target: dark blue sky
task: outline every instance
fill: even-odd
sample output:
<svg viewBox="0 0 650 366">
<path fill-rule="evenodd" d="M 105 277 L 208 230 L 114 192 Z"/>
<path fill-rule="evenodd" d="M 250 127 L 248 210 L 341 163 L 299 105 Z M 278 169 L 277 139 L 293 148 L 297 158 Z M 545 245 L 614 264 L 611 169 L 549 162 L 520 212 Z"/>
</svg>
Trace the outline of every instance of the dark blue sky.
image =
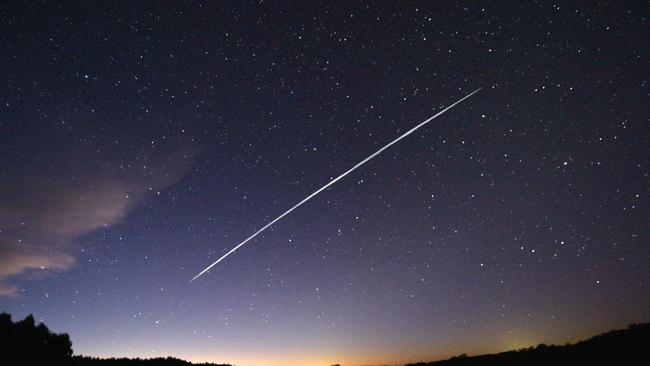
<svg viewBox="0 0 650 366">
<path fill-rule="evenodd" d="M 618 2 L 590 7 L 540 2 L 520 4 L 354 2 L 334 5 L 315 2 L 102 4 L 36 2 L 0 4 L 0 309 L 20 318 L 31 312 L 55 331 L 70 333 L 76 353 L 103 356 L 175 356 L 196 361 L 229 362 L 240 365 L 380 364 L 428 360 L 463 353 L 492 352 L 542 343 L 568 343 L 614 327 L 650 320 L 650 209 L 648 7 L 642 2 Z M 399 143 L 293 212 L 194 283 L 187 282 L 217 258 L 297 202 L 418 123 L 480 86 L 482 91 Z"/>
</svg>

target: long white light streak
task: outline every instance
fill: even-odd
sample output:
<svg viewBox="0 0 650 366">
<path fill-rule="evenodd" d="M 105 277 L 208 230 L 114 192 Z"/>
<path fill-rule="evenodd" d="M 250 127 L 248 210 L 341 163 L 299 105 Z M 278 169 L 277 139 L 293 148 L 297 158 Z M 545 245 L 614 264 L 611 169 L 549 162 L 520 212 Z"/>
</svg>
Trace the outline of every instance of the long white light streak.
<svg viewBox="0 0 650 366">
<path fill-rule="evenodd" d="M 419 124 L 387 144 L 374 153 L 358 163 L 345 172 L 329 182 L 319 189 L 302 200 L 273 220 L 268 223 L 260 229 L 230 250 L 190 280 L 192 282 L 208 271 L 214 266 L 220 262 L 245 244 L 260 234 L 275 223 L 315 196 L 335 183 L 387 149 L 391 146 L 403 139 L 431 121 L 457 105 L 474 94 L 481 90 L 481 88 L 475 90 Z"/>
</svg>

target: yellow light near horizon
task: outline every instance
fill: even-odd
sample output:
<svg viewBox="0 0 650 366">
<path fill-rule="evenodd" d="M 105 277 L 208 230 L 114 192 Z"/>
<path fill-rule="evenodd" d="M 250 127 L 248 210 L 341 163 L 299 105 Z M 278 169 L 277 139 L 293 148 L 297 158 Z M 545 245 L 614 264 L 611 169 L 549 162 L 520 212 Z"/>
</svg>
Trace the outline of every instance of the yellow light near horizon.
<svg viewBox="0 0 650 366">
<path fill-rule="evenodd" d="M 191 362 L 196 363 L 211 362 L 213 363 L 226 362 L 233 365 L 240 366 L 327 366 L 335 364 L 343 364 L 343 360 L 337 359 L 334 357 L 312 356 L 283 356 L 261 355 L 257 355 L 249 357 L 244 357 L 232 355 L 228 356 L 221 355 L 220 357 L 216 358 L 212 356 L 203 356 L 187 357 L 186 359 Z M 217 361 L 214 359 L 222 360 L 224 361 Z"/>
</svg>

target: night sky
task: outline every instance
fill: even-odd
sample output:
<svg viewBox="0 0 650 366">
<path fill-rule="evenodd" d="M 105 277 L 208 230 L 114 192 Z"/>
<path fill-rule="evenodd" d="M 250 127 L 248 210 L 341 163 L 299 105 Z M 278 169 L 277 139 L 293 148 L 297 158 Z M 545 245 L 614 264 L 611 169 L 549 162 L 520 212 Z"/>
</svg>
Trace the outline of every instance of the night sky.
<svg viewBox="0 0 650 366">
<path fill-rule="evenodd" d="M 543 342 L 563 344 L 635 322 L 650 321 L 650 64 L 647 2 L 618 1 L 590 6 L 547 2 L 448 2 L 444 4 L 395 2 L 294 2 L 118 3 L 37 1 L 0 4 L 0 309 L 20 319 L 30 313 L 55 331 L 70 333 L 76 355 L 139 357 L 174 356 L 193 361 L 228 362 L 243 366 L 266 365 L 393 364 L 525 347 Z M 192 277 L 255 231 L 328 182 L 420 122 L 479 87 L 483 90 L 412 134 L 305 204 L 190 284 Z"/>
</svg>

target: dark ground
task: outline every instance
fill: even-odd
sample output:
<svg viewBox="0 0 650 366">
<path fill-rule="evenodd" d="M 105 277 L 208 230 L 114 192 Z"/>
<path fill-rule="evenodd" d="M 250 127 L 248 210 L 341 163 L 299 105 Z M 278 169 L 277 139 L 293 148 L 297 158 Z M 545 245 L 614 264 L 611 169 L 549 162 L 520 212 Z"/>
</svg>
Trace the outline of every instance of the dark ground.
<svg viewBox="0 0 650 366">
<path fill-rule="evenodd" d="M 540 344 L 540 346 L 494 354 L 474 356 L 461 355 L 447 360 L 425 363 L 408 364 L 404 366 L 466 366 L 563 365 L 646 365 L 650 359 L 650 323 L 630 325 L 627 329 L 611 331 L 574 344 L 560 346 Z M 34 319 L 31 315 L 20 321 L 13 322 L 9 314 L 3 312 L 0 316 L 0 365 L 25 366 L 56 365 L 87 366 L 185 366 L 196 365 L 189 362 L 174 358 L 135 359 L 119 358 L 102 359 L 82 356 L 73 356 L 72 343 L 68 335 L 53 333 L 42 323 L 36 325 Z M 210 366 L 231 366 L 226 364 L 221 365 L 205 363 L 199 365 Z"/>
<path fill-rule="evenodd" d="M 626 329 L 611 331 L 574 344 L 569 344 L 562 346 L 540 344 L 534 347 L 495 354 L 472 356 L 461 355 L 447 360 L 425 363 L 426 362 L 404 365 L 408 366 L 489 366 L 496 365 L 503 366 L 526 365 L 534 366 L 539 365 L 647 365 L 650 359 L 650 323 L 631 325 Z"/>
</svg>

